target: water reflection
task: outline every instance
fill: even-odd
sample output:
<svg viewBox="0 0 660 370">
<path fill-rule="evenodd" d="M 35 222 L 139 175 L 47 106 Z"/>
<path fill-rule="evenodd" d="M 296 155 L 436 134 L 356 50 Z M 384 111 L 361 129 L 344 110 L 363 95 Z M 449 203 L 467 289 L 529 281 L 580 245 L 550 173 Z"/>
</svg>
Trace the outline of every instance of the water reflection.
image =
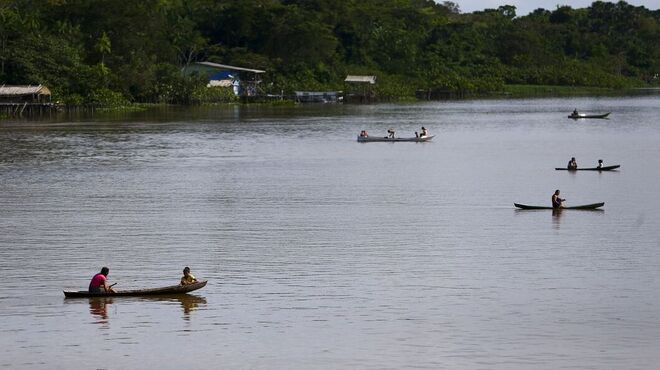
<svg viewBox="0 0 660 370">
<path fill-rule="evenodd" d="M 183 311 L 183 316 L 181 317 L 185 320 L 190 320 L 191 313 L 195 310 L 201 305 L 204 306 L 207 302 L 205 297 L 199 296 L 186 294 L 184 295 L 174 295 L 169 296 L 167 295 L 147 297 L 149 296 L 140 297 L 140 299 L 145 300 L 163 302 L 179 302 Z"/>
<path fill-rule="evenodd" d="M 186 295 L 171 295 L 135 297 L 96 297 L 88 299 L 89 307 L 89 311 L 95 321 L 92 323 L 99 324 L 105 328 L 109 328 L 110 316 L 108 310 L 109 306 L 116 303 L 136 301 L 146 301 L 164 303 L 179 303 L 183 313 L 182 318 L 187 321 L 190 320 L 192 312 L 201 306 L 205 306 L 207 302 L 205 297 L 185 294 Z M 66 303 L 73 303 L 77 300 L 65 300 Z"/>
<path fill-rule="evenodd" d="M 552 212 L 552 219 L 553 227 L 558 230 L 560 227 L 560 220 L 563 213 L 561 209 L 553 209 Z"/>
<path fill-rule="evenodd" d="M 109 327 L 109 323 L 107 310 L 108 306 L 113 303 L 113 298 L 103 297 L 96 297 L 92 298 L 89 298 L 90 313 L 91 313 L 93 318 L 96 319 L 95 324 L 99 324 L 103 327 Z"/>
</svg>

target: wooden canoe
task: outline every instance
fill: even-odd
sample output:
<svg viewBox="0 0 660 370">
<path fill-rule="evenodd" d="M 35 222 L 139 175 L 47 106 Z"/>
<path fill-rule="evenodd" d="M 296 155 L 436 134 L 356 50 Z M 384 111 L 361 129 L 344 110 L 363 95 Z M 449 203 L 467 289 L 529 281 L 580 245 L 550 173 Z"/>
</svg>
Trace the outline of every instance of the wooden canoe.
<svg viewBox="0 0 660 370">
<path fill-rule="evenodd" d="M 65 297 L 69 298 L 92 297 L 104 297 L 127 296 L 142 296 L 165 295 L 183 294 L 203 288 L 207 283 L 207 281 L 199 281 L 199 282 L 187 285 L 175 285 L 166 287 L 129 290 L 119 290 L 114 293 L 91 293 L 87 291 L 63 291 Z"/>
<path fill-rule="evenodd" d="M 591 118 L 598 119 L 607 118 L 611 112 L 608 112 L 604 114 L 578 114 L 576 115 L 572 114 L 568 116 L 568 118 L 575 119 Z"/>
<path fill-rule="evenodd" d="M 561 210 L 565 209 L 586 210 L 594 210 L 600 207 L 604 206 L 604 202 L 599 203 L 589 204 L 586 205 L 572 206 L 557 208 L 541 206 L 533 206 L 515 203 L 514 202 L 514 206 L 521 209 L 530 210 L 547 210 L 545 209 L 554 210 L 552 209 Z"/>
<path fill-rule="evenodd" d="M 578 171 L 609 171 L 617 169 L 621 166 L 619 165 L 613 165 L 611 166 L 604 166 L 600 168 L 595 167 L 591 168 L 586 168 L 568 169 L 567 167 L 559 168 L 555 168 L 555 170 L 559 170 Z"/>
<path fill-rule="evenodd" d="M 430 140 L 435 136 L 433 135 L 429 136 L 419 137 L 397 138 L 380 137 L 372 136 L 364 137 L 358 136 L 357 139 L 358 142 L 425 142 Z"/>
</svg>

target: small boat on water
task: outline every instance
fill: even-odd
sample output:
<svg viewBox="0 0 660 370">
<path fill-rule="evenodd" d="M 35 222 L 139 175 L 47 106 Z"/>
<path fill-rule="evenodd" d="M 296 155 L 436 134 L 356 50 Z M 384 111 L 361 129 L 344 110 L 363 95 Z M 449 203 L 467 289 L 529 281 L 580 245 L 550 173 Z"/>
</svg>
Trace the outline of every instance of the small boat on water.
<svg viewBox="0 0 660 370">
<path fill-rule="evenodd" d="M 526 210 L 554 210 L 552 209 L 559 210 L 569 209 L 580 210 L 595 210 L 600 207 L 604 206 L 604 202 L 596 203 L 576 206 L 572 206 L 557 208 L 541 206 L 534 206 L 515 203 L 514 204 L 515 207 Z"/>
<path fill-rule="evenodd" d="M 602 119 L 607 118 L 611 112 L 606 112 L 608 113 L 600 114 L 575 114 L 573 113 L 568 116 L 568 118 L 575 119 L 584 119 L 582 118 L 589 119 L 587 118 Z"/>
<path fill-rule="evenodd" d="M 397 138 L 384 137 L 366 136 L 358 136 L 357 139 L 358 142 L 423 142 L 430 141 L 435 135 L 420 137 Z"/>
<path fill-rule="evenodd" d="M 203 288 L 207 283 L 207 281 L 200 281 L 195 283 L 186 285 L 175 285 L 166 287 L 129 290 L 120 290 L 113 293 L 108 293 L 104 292 L 100 293 L 91 293 L 88 291 L 63 291 L 66 298 L 95 297 L 135 296 L 143 296 L 166 295 L 183 294 Z"/>
<path fill-rule="evenodd" d="M 610 166 L 604 166 L 599 168 L 595 167 L 591 168 L 586 168 L 568 169 L 567 167 L 559 168 L 555 168 L 555 170 L 559 170 L 578 171 L 611 171 L 619 168 L 621 166 L 619 165 L 612 165 Z"/>
</svg>

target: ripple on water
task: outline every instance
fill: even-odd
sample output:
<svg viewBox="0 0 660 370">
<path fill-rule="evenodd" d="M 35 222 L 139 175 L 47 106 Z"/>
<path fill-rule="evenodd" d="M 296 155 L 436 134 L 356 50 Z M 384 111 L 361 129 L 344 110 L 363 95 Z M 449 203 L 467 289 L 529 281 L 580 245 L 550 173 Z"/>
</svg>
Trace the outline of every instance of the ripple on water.
<svg viewBox="0 0 660 370">
<path fill-rule="evenodd" d="M 160 121 L 62 123 L 31 128 L 0 123 L 0 267 L 6 277 L 0 285 L 0 365 L 13 368 L 80 368 L 82 352 L 94 351 L 98 362 L 130 369 L 143 362 L 162 367 L 189 366 L 191 357 L 199 367 L 254 368 L 507 368 L 652 368 L 658 361 L 658 294 L 660 201 L 652 185 L 658 183 L 658 145 L 658 101 L 646 98 L 580 98 L 572 99 L 498 100 L 401 105 L 305 107 L 292 111 L 215 110 L 188 112 Z M 210 284 L 188 297 L 63 299 L 62 289 L 83 289 L 103 264 L 111 267 L 109 279 L 122 289 L 176 285 L 184 265 Z M 529 212 L 513 210 L 512 202 L 544 204 L 557 187 L 572 204 L 605 201 L 604 212 Z M 417 131 L 422 124 L 438 136 L 426 144 L 355 143 L 355 133 L 364 128 L 374 135 L 394 125 L 401 134 Z M 582 164 L 602 158 L 623 165 L 617 173 L 568 174 L 553 170 L 575 155 Z M 576 104 L 590 111 L 613 110 L 612 119 L 596 122 L 567 122 L 562 112 Z"/>
</svg>

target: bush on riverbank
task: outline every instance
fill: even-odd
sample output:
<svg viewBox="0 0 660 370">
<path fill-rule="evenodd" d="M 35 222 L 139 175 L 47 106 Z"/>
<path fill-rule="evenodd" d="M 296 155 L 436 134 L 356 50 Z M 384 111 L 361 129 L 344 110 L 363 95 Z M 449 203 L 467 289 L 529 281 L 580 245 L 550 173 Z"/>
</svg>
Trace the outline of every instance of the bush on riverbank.
<svg viewBox="0 0 660 370">
<path fill-rule="evenodd" d="M 198 86 L 193 90 L 192 97 L 192 102 L 196 104 L 230 103 L 234 103 L 239 101 L 239 99 L 234 93 L 232 87 L 214 87 Z"/>
<path fill-rule="evenodd" d="M 517 98 L 541 96 L 555 96 L 559 97 L 564 96 L 611 95 L 625 92 L 621 90 L 609 88 L 591 87 L 569 86 L 547 85 L 521 85 L 511 84 L 503 86 L 502 93 L 508 96 Z"/>
</svg>

